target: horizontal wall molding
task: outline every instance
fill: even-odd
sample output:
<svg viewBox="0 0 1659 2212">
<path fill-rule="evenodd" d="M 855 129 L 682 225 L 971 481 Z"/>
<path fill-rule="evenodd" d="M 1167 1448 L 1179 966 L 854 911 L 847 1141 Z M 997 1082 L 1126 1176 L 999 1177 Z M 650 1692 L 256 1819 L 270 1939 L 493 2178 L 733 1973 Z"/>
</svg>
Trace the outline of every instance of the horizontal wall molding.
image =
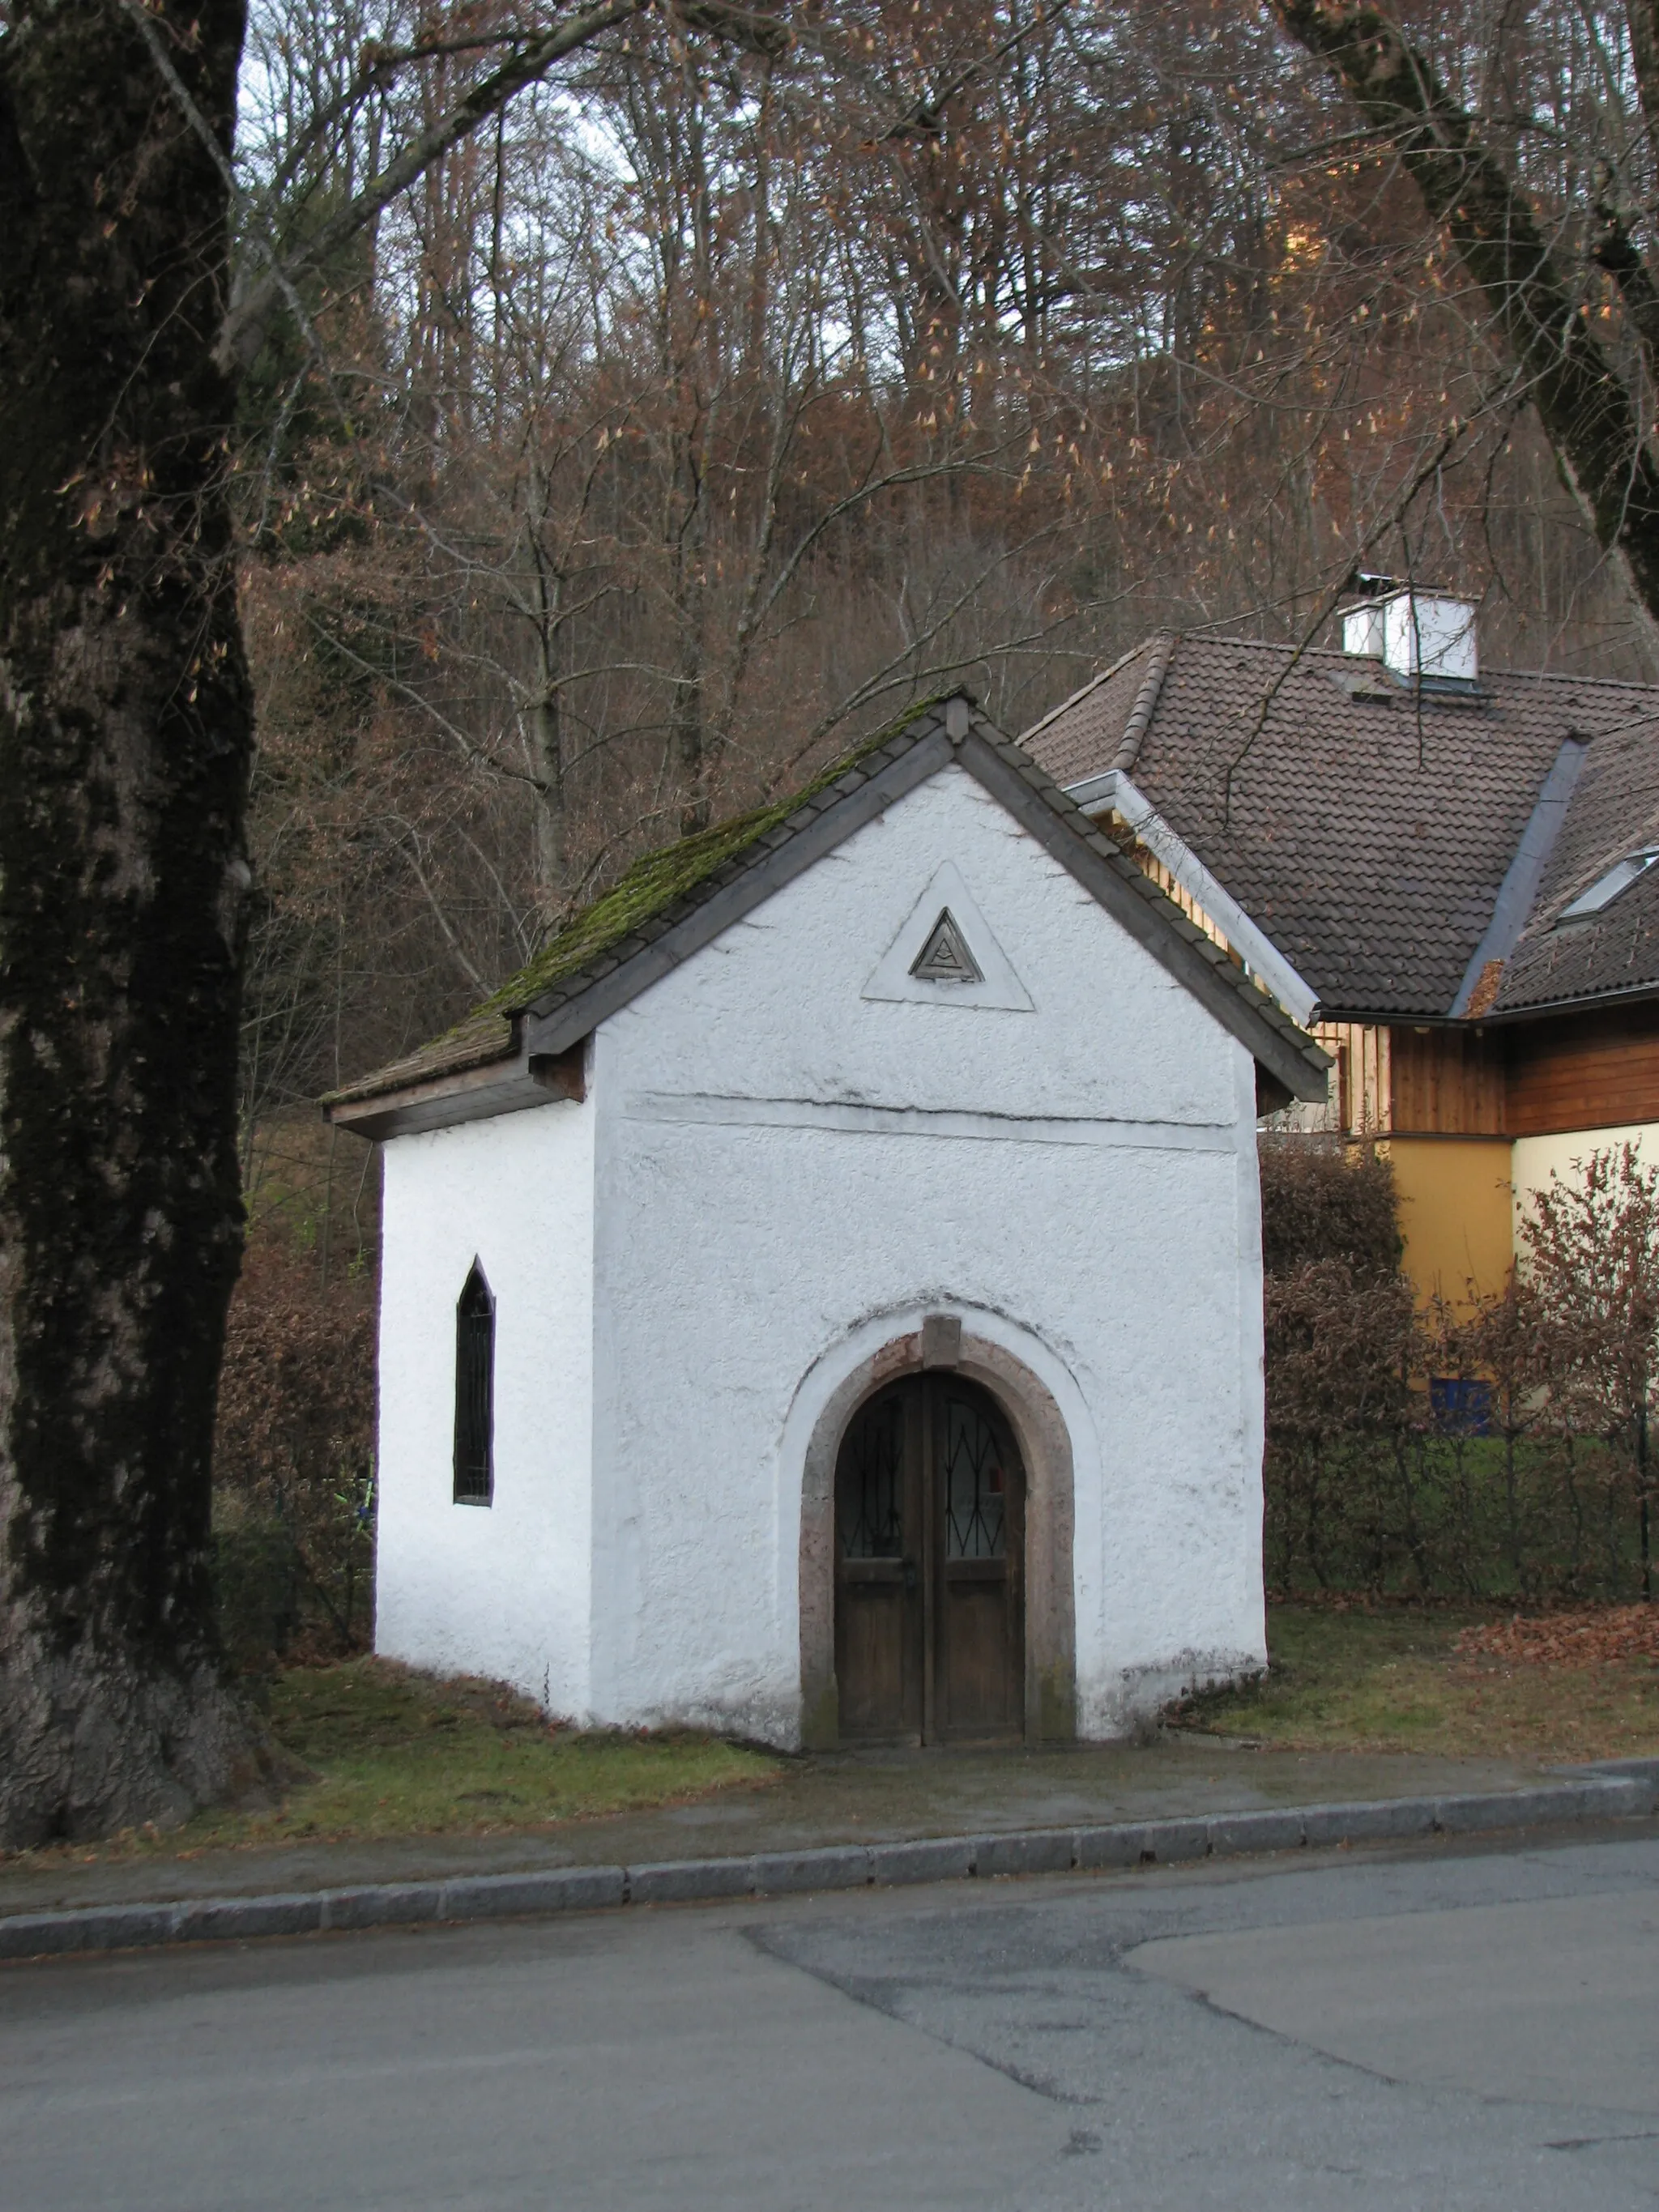
<svg viewBox="0 0 1659 2212">
<path fill-rule="evenodd" d="M 1023 1117 L 980 1112 L 736 1095 L 635 1093 L 623 1101 L 623 1119 L 678 1125 L 795 1129 L 825 1133 L 1083 1146 L 1229 1152 L 1235 1148 L 1236 1131 L 1231 1122 L 1164 1122 L 1105 1117 Z"/>
</svg>

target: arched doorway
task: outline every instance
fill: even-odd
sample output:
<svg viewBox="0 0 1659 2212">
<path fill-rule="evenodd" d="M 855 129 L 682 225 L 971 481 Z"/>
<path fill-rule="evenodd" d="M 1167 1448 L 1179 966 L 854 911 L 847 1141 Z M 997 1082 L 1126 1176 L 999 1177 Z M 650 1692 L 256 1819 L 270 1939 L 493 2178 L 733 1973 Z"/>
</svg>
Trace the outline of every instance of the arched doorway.
<svg viewBox="0 0 1659 2212">
<path fill-rule="evenodd" d="M 866 1398 L 848 1423 L 837 1455 L 835 1480 L 836 1668 L 842 1739 L 866 1742 L 963 1742 L 1018 1740 L 1025 1734 L 1025 1472 L 1012 1427 L 990 1392 L 954 1371 L 908 1374 Z"/>
</svg>

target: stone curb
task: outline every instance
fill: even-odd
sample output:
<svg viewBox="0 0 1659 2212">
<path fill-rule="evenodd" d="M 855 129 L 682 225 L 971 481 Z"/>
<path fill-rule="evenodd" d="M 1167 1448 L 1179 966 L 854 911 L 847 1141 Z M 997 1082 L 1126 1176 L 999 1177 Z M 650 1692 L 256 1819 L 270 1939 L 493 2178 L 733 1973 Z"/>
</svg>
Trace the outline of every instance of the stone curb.
<svg viewBox="0 0 1659 2212">
<path fill-rule="evenodd" d="M 859 1845 L 852 1844 L 627 1867 L 581 1867 L 346 1887 L 308 1893 L 115 1905 L 0 1917 L 0 1960 L 411 1924 L 469 1922 L 638 1905 L 774 1896 L 845 1888 L 1117 1869 L 1311 1848 L 1650 1815 L 1659 1811 L 1659 1760 L 1628 1760 L 1578 1771 L 1578 1778 L 1516 1791 L 1415 1797 Z"/>
</svg>

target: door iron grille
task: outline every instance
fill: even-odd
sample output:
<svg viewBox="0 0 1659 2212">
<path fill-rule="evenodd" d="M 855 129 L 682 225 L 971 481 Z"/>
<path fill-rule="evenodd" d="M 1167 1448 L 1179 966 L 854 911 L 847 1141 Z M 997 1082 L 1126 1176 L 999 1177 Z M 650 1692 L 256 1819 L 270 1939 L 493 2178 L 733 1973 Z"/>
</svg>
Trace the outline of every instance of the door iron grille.
<svg viewBox="0 0 1659 2212">
<path fill-rule="evenodd" d="M 854 1422 L 843 1444 L 840 1470 L 838 1512 L 842 1556 L 849 1559 L 892 1559 L 902 1552 L 902 1504 L 905 1409 L 900 1398 L 892 1397 L 868 1407 Z"/>
<path fill-rule="evenodd" d="M 956 1398 L 945 1402 L 945 1476 L 946 1559 L 989 1559 L 1005 1557 L 1006 1546 L 1006 1493 L 1001 1449 L 993 1427 L 972 1405 Z"/>
</svg>

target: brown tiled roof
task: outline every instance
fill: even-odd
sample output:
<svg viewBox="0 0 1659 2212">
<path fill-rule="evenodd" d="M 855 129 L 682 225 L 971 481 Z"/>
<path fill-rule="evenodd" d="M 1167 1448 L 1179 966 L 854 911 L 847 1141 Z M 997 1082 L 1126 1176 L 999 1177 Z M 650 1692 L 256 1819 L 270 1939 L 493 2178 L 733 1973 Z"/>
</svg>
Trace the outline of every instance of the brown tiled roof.
<svg viewBox="0 0 1659 2212">
<path fill-rule="evenodd" d="M 923 702 L 788 799 L 646 856 L 462 1024 L 423 1049 L 329 1095 L 324 1105 L 348 1106 L 532 1052 L 557 1053 L 726 925 L 732 895 L 757 900 L 915 783 L 957 757 L 1243 1040 L 1258 1060 L 1301 1097 L 1322 1095 L 1328 1057 L 1066 796 L 1028 753 L 995 728 L 965 696 Z"/>
<path fill-rule="evenodd" d="M 1545 781 L 1566 739 L 1623 732 L 1659 708 L 1659 690 L 1572 676 L 1498 672 L 1482 678 L 1483 698 L 1419 694 L 1391 680 L 1377 664 L 1331 651 L 1185 637 L 1151 641 L 1028 732 L 1023 742 L 1064 786 L 1123 768 L 1160 815 L 1272 939 L 1315 991 L 1325 1016 L 1445 1017 L 1455 1000 Z M 1659 775 L 1659 720 L 1643 724 L 1630 755 L 1607 756 L 1605 800 L 1641 761 Z M 1168 660 L 1139 741 L 1128 725 L 1159 657 Z M 1594 741 L 1565 823 L 1574 830 L 1602 749 Z"/>
<path fill-rule="evenodd" d="M 1019 740 L 1062 785 L 1109 769 L 1128 767 L 1156 703 L 1170 655 L 1179 641 L 1173 633 L 1159 633 L 1133 649 L 1049 713 Z M 1055 759 L 1035 740 L 1054 729 Z M 1066 763 L 1085 757 L 1096 763 L 1069 774 Z"/>
<path fill-rule="evenodd" d="M 1654 701 L 1651 719 L 1599 738 L 1589 749 L 1566 819 L 1547 866 L 1531 916 L 1506 965 L 1491 1010 L 1496 1015 L 1659 986 L 1659 870 L 1650 871 L 1596 915 L 1557 926 L 1559 914 L 1619 860 L 1659 839 L 1659 701 Z"/>
</svg>

